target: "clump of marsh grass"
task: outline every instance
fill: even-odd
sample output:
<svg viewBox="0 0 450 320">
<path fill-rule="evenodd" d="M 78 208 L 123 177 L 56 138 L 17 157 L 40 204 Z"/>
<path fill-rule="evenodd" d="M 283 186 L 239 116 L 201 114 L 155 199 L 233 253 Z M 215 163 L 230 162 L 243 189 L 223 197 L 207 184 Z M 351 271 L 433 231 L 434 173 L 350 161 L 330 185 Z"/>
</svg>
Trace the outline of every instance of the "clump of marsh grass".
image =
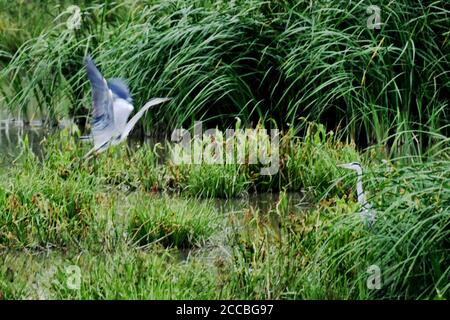
<svg viewBox="0 0 450 320">
<path fill-rule="evenodd" d="M 141 246 L 153 243 L 160 243 L 168 247 L 188 247 L 197 246 L 207 241 L 219 225 L 218 214 L 208 202 L 200 202 L 190 199 L 176 199 L 169 196 L 155 197 L 138 195 L 139 198 L 129 210 L 131 216 L 129 224 L 129 233 L 135 243 Z"/>
<path fill-rule="evenodd" d="M 215 296 L 215 277 L 214 270 L 195 258 L 188 262 L 180 262 L 176 257 L 163 251 L 159 253 L 134 251 L 130 253 L 116 254 L 112 256 L 105 256 L 93 259 L 89 256 L 83 257 L 81 262 L 86 270 L 90 270 L 86 274 L 80 290 L 75 298 L 88 299 L 194 299 L 205 299 Z M 75 293 L 62 287 L 58 291 L 59 296 L 72 297 Z"/>
<path fill-rule="evenodd" d="M 246 175 L 245 168 L 239 165 L 229 164 L 223 165 L 191 165 L 188 174 L 185 184 L 182 188 L 189 194 L 193 196 L 212 198 L 231 198 L 240 197 L 246 194 L 249 186 L 250 182 Z"/>
<path fill-rule="evenodd" d="M 233 130 L 223 132 L 217 129 L 213 132 L 204 133 L 200 136 L 194 136 L 187 145 L 183 145 L 184 141 L 171 147 L 169 165 L 174 178 L 180 175 L 185 177 L 177 179 L 181 189 L 191 195 L 203 197 L 230 198 L 244 196 L 257 181 L 256 177 L 250 177 L 250 170 L 260 171 L 262 152 L 271 153 L 269 137 L 260 124 L 254 129 L 240 129 L 241 122 L 239 118 Z"/>
<path fill-rule="evenodd" d="M 21 160 L 23 164 L 12 168 L 2 185 L 2 193 L 0 205 L 0 241 L 3 246 L 14 247 L 45 247 L 49 245 L 66 245 L 76 243 L 86 236 L 96 211 L 97 204 L 96 199 L 97 193 L 95 180 L 92 176 L 83 174 L 67 176 L 64 168 L 48 166 L 42 163 L 28 150 Z"/>
<path fill-rule="evenodd" d="M 116 150 L 90 163 L 83 162 L 82 158 L 88 147 L 77 141 L 77 131 L 72 135 L 67 129 L 62 131 L 43 140 L 44 150 L 42 158 L 38 158 L 30 149 L 26 136 L 22 143 L 22 152 L 8 172 L 3 173 L 0 190 L 0 215 L 2 223 L 0 231 L 1 246 L 16 247 L 79 246 L 93 239 L 99 243 L 112 238 L 104 232 L 111 221 L 109 212 L 116 210 L 116 194 L 113 188 L 118 191 L 123 186 L 133 186 L 141 180 L 133 175 L 138 170 L 128 173 L 127 164 L 118 159 L 113 160 L 113 155 L 121 152 Z M 141 160 L 142 156 L 137 153 Z"/>
<path fill-rule="evenodd" d="M 79 140 L 80 133 L 75 125 L 72 131 L 65 129 L 58 133 L 50 135 L 42 140 L 44 157 L 41 159 L 34 159 L 50 170 L 58 172 L 60 176 L 65 178 L 71 176 L 90 175 L 103 188 L 113 187 L 131 190 L 157 191 L 164 187 L 165 171 L 163 167 L 157 164 L 157 156 L 153 147 L 148 144 L 138 145 L 130 148 L 128 145 L 111 146 L 108 151 L 103 154 L 98 155 L 89 161 L 85 161 L 83 158 L 89 148 L 87 144 Z M 26 161 L 27 157 L 19 157 L 18 162 Z"/>
<path fill-rule="evenodd" d="M 0 255 L 0 290 L 3 299 L 155 299 L 205 299 L 217 296 L 214 270 L 197 259 L 191 258 L 189 262 L 181 261 L 167 250 L 161 249 L 150 252 L 134 250 L 124 251 L 119 250 L 111 254 L 99 254 L 95 252 L 85 251 L 81 254 L 71 252 L 63 254 L 56 252 L 37 254 L 23 254 L 7 253 Z M 69 272 L 70 268 L 78 268 L 80 277 L 78 283 L 75 279 L 77 273 Z"/>
<path fill-rule="evenodd" d="M 288 149 L 285 153 L 284 185 L 290 190 L 299 190 L 303 189 L 310 192 L 318 198 L 325 194 L 331 196 L 343 191 L 352 185 L 349 179 L 345 179 L 333 186 L 334 181 L 341 177 L 342 172 L 336 165 L 343 163 L 354 162 L 362 162 L 362 157 L 358 151 L 354 142 L 348 143 L 341 142 L 337 134 L 331 131 L 328 132 L 323 124 L 307 123 L 307 129 L 303 138 L 293 137 L 291 132 L 286 135 L 289 144 Z"/>
</svg>

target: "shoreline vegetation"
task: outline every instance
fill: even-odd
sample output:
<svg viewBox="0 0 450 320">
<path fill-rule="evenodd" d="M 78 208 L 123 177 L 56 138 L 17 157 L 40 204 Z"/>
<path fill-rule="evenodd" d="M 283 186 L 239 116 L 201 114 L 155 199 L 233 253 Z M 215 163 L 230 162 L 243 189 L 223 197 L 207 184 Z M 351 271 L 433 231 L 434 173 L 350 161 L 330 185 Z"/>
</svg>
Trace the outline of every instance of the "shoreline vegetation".
<svg viewBox="0 0 450 320">
<path fill-rule="evenodd" d="M 81 17 L 79 28 L 69 29 L 67 22 L 74 14 L 69 1 L 19 2 L 16 7 L 0 0 L 0 107 L 29 121 L 42 116 L 46 126 L 52 126 L 65 117 L 76 123 L 42 138 L 42 152 L 35 156 L 26 135 L 20 139 L 20 154 L 6 166 L 0 165 L 0 299 L 450 299 L 450 161 L 448 97 L 450 93 L 450 6 L 448 1 L 379 1 L 381 28 L 369 28 L 368 1 L 208 1 L 78 1 Z M 91 93 L 83 66 L 83 58 L 91 53 L 107 78 L 120 76 L 128 80 L 136 110 L 152 96 L 170 96 L 175 98 L 165 106 L 146 113 L 139 129 L 146 134 L 167 136 L 176 128 L 190 128 L 200 119 L 206 127 L 221 130 L 243 128 L 279 129 L 278 170 L 274 175 L 261 175 L 262 164 L 176 164 L 160 150 L 173 151 L 173 145 L 118 145 L 86 162 L 81 159 L 92 145 L 81 142 L 79 137 L 90 132 Z M 338 163 L 361 162 L 366 198 L 378 215 L 374 228 L 369 230 L 361 219 L 356 190 L 356 173 L 337 167 Z M 254 204 L 250 199 L 265 193 L 276 195 L 267 207 Z M 379 272 L 380 280 L 371 283 Z"/>
</svg>

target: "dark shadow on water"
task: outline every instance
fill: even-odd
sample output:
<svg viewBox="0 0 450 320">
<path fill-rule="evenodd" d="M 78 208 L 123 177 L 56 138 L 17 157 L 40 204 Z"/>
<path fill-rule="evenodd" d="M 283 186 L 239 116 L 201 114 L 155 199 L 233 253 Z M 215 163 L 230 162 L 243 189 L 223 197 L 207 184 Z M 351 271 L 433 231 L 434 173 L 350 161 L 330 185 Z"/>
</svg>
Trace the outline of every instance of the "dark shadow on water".
<svg viewBox="0 0 450 320">
<path fill-rule="evenodd" d="M 278 203 L 280 195 L 279 193 L 265 192 L 263 193 L 251 193 L 247 196 L 242 198 L 224 199 L 216 199 L 215 202 L 220 212 L 225 213 L 239 212 L 247 208 L 251 207 L 260 211 L 260 213 L 265 214 L 272 210 L 275 210 L 276 204 Z M 288 205 L 289 211 L 295 212 L 299 212 L 307 208 L 307 203 L 304 202 L 304 194 L 300 192 L 287 192 L 286 196 L 288 200 Z"/>
</svg>

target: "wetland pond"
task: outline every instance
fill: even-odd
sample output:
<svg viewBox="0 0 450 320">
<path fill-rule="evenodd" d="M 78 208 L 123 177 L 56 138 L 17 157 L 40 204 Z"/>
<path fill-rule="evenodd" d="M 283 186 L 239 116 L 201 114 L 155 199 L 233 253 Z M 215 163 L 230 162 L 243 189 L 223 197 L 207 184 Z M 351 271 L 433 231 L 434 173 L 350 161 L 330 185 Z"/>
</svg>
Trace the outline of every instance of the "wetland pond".
<svg viewBox="0 0 450 320">
<path fill-rule="evenodd" d="M 148 195 L 129 191 L 114 190 L 107 194 L 116 203 L 102 232 L 111 235 L 92 246 L 80 245 L 79 249 L 68 249 L 64 247 L 52 246 L 29 249 L 12 249 L 7 246 L 0 247 L 0 265 L 9 280 L 21 283 L 20 290 L 10 294 L 24 298 L 48 299 L 60 296 L 60 292 L 56 294 L 53 282 L 61 284 L 55 279 L 63 277 L 68 266 L 80 266 L 82 272 L 93 269 L 92 263 L 102 265 L 107 273 L 114 273 L 122 262 L 133 258 L 137 255 L 169 255 L 175 263 L 188 263 L 193 260 L 206 264 L 215 265 L 219 261 L 231 260 L 234 242 L 230 240 L 249 223 L 248 215 L 256 212 L 260 215 L 265 215 L 274 210 L 279 200 L 279 194 L 270 192 L 258 193 L 250 193 L 242 197 L 227 199 L 216 198 L 210 199 L 191 198 L 179 195 L 168 195 L 164 192 L 156 192 L 150 195 L 152 201 L 168 201 L 182 207 L 187 204 L 195 211 L 196 205 L 211 211 L 218 217 L 216 227 L 207 240 L 198 245 L 184 247 L 180 246 L 158 247 L 159 239 L 142 246 L 127 239 L 127 228 L 122 225 L 127 224 L 128 208 L 134 205 Z M 27 136 L 29 145 L 34 154 L 41 159 L 45 158 L 41 140 L 67 126 L 70 122 L 61 123 L 58 128 L 46 129 L 39 120 L 26 125 L 20 121 L 3 121 L 0 134 L 1 171 L 6 172 L 14 165 L 14 160 L 20 157 L 22 140 Z M 309 206 L 303 202 L 304 197 L 298 192 L 286 193 L 288 209 L 291 214 L 302 214 Z M 131 150 L 137 144 L 142 144 L 142 140 L 134 139 L 127 141 Z M 156 143 L 165 143 L 154 139 L 145 139 L 143 143 L 153 147 Z M 122 219 L 110 218 L 115 215 L 125 217 Z M 161 154 L 168 154 L 165 150 Z M 103 216 L 106 212 L 99 212 Z"/>
</svg>

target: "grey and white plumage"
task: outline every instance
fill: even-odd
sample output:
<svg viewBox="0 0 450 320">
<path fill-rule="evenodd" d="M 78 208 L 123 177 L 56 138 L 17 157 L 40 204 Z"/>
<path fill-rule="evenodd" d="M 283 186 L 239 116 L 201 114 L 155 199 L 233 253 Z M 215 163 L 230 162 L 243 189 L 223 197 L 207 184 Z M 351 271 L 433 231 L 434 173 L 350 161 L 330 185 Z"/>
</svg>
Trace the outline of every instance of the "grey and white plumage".
<svg viewBox="0 0 450 320">
<path fill-rule="evenodd" d="M 154 98 L 149 101 L 127 122 L 129 116 L 134 109 L 129 89 L 124 80 L 118 78 L 114 78 L 107 81 L 102 75 L 95 65 L 90 56 L 85 59 L 87 75 L 92 87 L 93 116 L 92 123 L 92 135 L 94 142 L 94 148 L 87 153 L 85 158 L 89 156 L 93 153 L 100 153 L 104 151 L 111 145 L 115 145 L 125 141 L 127 137 L 137 122 L 149 108 L 170 100 L 172 98 Z"/>
<path fill-rule="evenodd" d="M 360 214 L 363 219 L 370 228 L 374 225 L 376 217 L 376 213 L 369 202 L 367 202 L 363 188 L 362 180 L 363 174 L 363 170 L 361 165 L 357 162 L 353 162 L 351 163 L 341 164 L 337 166 L 339 167 L 356 171 L 357 175 L 357 180 L 356 187 L 358 203 L 361 205 L 361 209 Z"/>
</svg>

